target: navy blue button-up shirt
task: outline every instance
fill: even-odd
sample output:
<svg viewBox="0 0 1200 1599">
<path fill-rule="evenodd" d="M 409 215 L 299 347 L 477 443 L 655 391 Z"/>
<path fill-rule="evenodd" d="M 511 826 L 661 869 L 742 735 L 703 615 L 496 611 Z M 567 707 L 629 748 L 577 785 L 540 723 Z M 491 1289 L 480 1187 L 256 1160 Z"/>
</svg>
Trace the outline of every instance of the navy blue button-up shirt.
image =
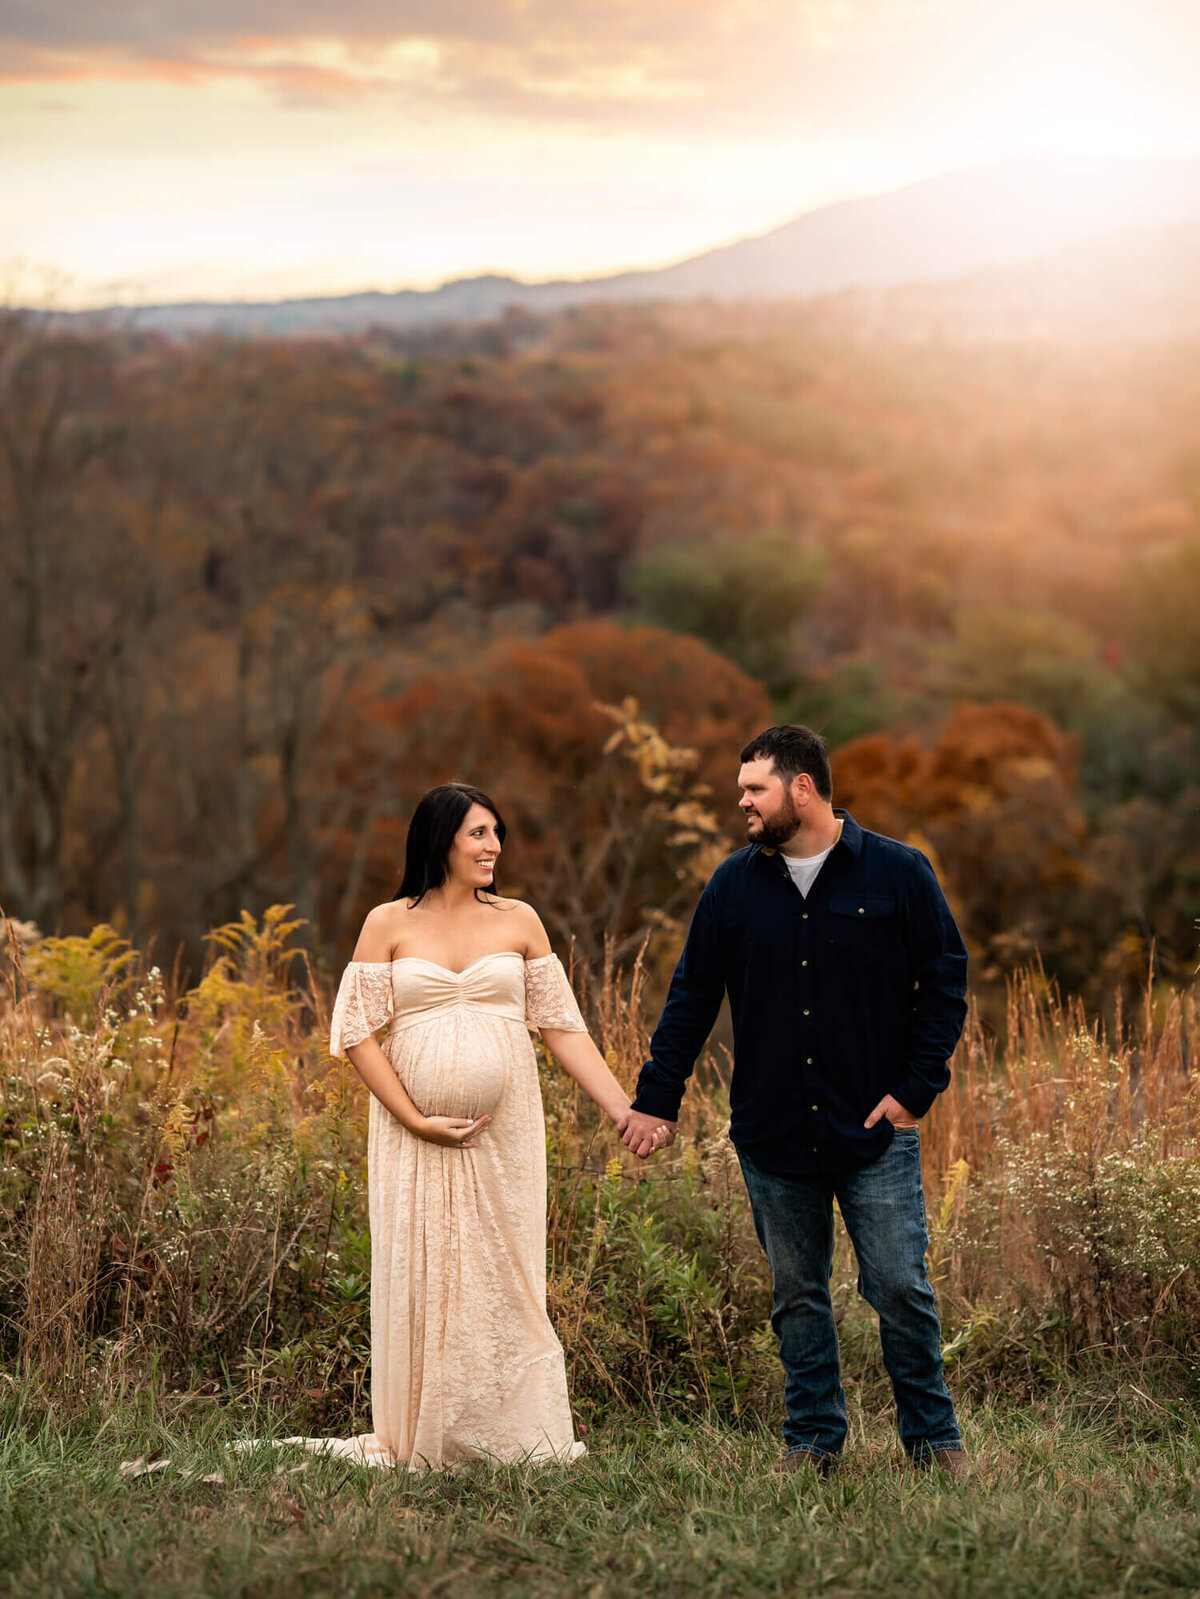
<svg viewBox="0 0 1200 1599">
<path fill-rule="evenodd" d="M 966 1017 L 967 952 L 934 872 L 921 851 L 861 828 L 842 810 L 842 833 L 805 898 L 794 883 L 780 853 L 754 843 L 722 862 L 701 895 L 639 1083 L 634 1109 L 674 1121 L 687 1081 L 728 991 L 734 1031 L 734 1065 L 730 1087 L 732 1140 L 758 1167 L 783 1175 L 805 1175 L 875 1160 L 894 1136 L 886 1117 L 868 1131 L 862 1123 L 886 1093 L 892 1095 L 913 1115 L 920 1118 L 950 1081 L 949 1062 Z"/>
</svg>

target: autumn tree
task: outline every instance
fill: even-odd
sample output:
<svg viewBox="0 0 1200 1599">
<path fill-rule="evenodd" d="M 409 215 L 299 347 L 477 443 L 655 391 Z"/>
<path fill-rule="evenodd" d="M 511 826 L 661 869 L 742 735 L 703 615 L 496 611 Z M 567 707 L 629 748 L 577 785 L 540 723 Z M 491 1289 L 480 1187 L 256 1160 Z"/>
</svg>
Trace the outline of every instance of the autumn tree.
<svg viewBox="0 0 1200 1599">
<path fill-rule="evenodd" d="M 485 560 L 470 586 L 471 597 L 492 605 L 522 601 L 538 604 L 551 618 L 613 610 L 619 598 L 623 572 L 637 545 L 643 511 L 641 494 L 625 473 L 601 459 L 547 456 L 514 478 L 503 501 L 479 531 L 479 546 Z"/>
<path fill-rule="evenodd" d="M 1074 946 L 1078 933 L 1062 910 L 1087 881 L 1084 822 L 1076 801 L 1079 744 L 1038 713 L 1017 703 L 961 703 L 928 742 L 881 732 L 852 741 L 833 755 L 835 801 L 847 807 L 864 826 L 925 848 L 943 874 L 951 901 L 962 918 L 965 933 L 990 966 L 1004 971 L 1043 952 L 1048 958 L 1079 962 L 1087 952 Z"/>
<path fill-rule="evenodd" d="M 1082 743 L 1081 776 L 1088 804 L 1100 812 L 1117 798 L 1143 793 L 1150 775 L 1153 745 L 1167 733 L 1167 719 L 1161 706 L 1148 704 L 1120 669 L 1120 660 L 1088 629 L 1050 611 L 988 606 L 965 608 L 954 615 L 952 638 L 938 638 L 926 644 L 925 689 L 939 702 L 951 705 L 960 700 L 1019 702 L 1041 713 L 1065 731 L 1078 735 Z"/>
<path fill-rule="evenodd" d="M 771 718 L 762 688 L 698 642 L 651 628 L 624 629 L 608 621 L 569 625 L 534 641 L 500 644 L 470 662 L 419 678 L 401 697 L 363 709 L 394 741 L 387 779 L 395 811 L 377 827 L 360 916 L 370 903 L 394 892 L 406 820 L 422 791 L 437 782 L 457 778 L 475 782 L 491 793 L 512 827 L 500 876 L 501 886 L 531 899 L 561 946 L 574 942 L 588 963 L 600 964 L 607 941 L 626 959 L 660 919 L 688 915 L 698 888 L 680 860 L 697 828 L 711 844 L 732 806 L 738 749 Z M 715 816 L 711 837 L 704 816 Z"/>
<path fill-rule="evenodd" d="M 192 759 L 184 749 L 174 767 L 177 811 L 189 818 L 194 850 L 204 867 L 193 881 L 200 916 L 211 923 L 285 899 L 307 920 L 313 920 L 326 839 L 351 801 L 332 779 L 337 753 L 336 718 L 349 676 L 361 662 L 368 628 L 367 595 L 353 586 L 357 551 L 332 514 L 347 514 L 332 489 L 359 461 L 361 443 L 329 409 L 329 352 L 303 355 L 284 344 L 229 346 L 216 343 L 191 352 L 170 428 L 159 421 L 158 487 L 189 506 L 190 516 L 179 532 L 194 561 L 195 623 L 189 634 L 189 678 L 173 685 L 182 725 L 211 758 Z M 228 401 L 207 431 L 186 425 L 210 405 L 213 384 L 219 384 Z M 342 405 L 353 409 L 360 396 L 342 374 Z"/>
<path fill-rule="evenodd" d="M 1192 537 L 1156 561 L 1143 563 L 1135 572 L 1130 594 L 1127 630 L 1133 668 L 1140 686 L 1160 703 L 1195 726 L 1200 724 L 1200 561 L 1200 537 Z"/>
<path fill-rule="evenodd" d="M 732 810 L 735 750 L 766 721 L 798 717 L 841 741 L 900 725 L 941 726 L 959 700 L 991 704 L 933 772 L 936 729 L 913 744 L 892 731 L 856 769 L 890 827 L 934 839 L 996 969 L 1041 943 L 1060 975 L 1127 970 L 1153 946 L 1159 969 L 1183 974 L 1194 965 L 1196 709 L 1196 416 L 1200 379 L 1185 353 L 882 342 L 823 308 L 593 307 L 556 317 L 341 339 L 166 339 L 138 328 L 95 339 L 47 319 L 11 318 L 0 331 L 0 899 L 18 915 L 77 930 L 101 919 L 198 954 L 204 927 L 281 899 L 316 908 L 320 939 L 343 946 L 368 899 L 390 891 L 410 804 L 437 775 L 484 776 L 518 821 L 503 871 L 553 908 L 556 940 L 571 925 L 634 936 L 680 889 L 665 825 L 631 755 L 634 740 L 602 754 L 615 725 L 594 707 L 637 700 L 638 749 L 695 750 L 696 768 L 675 771 L 680 803 L 703 784 L 721 824 Z M 1083 740 L 1081 845 L 1069 753 L 1011 702 Z M 612 617 L 634 602 L 654 624 L 623 632 Z M 951 762 L 978 744 L 983 777 Z M 920 791 L 897 805 L 911 754 Z"/>
<path fill-rule="evenodd" d="M 113 355 L 106 341 L 57 332 L 13 312 L 0 317 L 0 863 L 9 907 L 49 931 L 58 927 L 70 888 L 64 856 L 65 830 L 87 740 L 95 728 L 112 669 L 122 673 L 130 633 L 144 621 L 140 596 L 131 609 L 128 582 L 138 574 L 121 537 L 125 530 L 105 491 L 112 486 L 103 469 L 121 438 L 112 403 Z"/>
<path fill-rule="evenodd" d="M 768 684 L 781 684 L 794 651 L 799 624 L 820 593 L 826 563 L 820 553 L 777 531 L 660 545 L 643 555 L 630 572 L 629 585 L 640 613 L 654 624 L 694 636 Z"/>
</svg>

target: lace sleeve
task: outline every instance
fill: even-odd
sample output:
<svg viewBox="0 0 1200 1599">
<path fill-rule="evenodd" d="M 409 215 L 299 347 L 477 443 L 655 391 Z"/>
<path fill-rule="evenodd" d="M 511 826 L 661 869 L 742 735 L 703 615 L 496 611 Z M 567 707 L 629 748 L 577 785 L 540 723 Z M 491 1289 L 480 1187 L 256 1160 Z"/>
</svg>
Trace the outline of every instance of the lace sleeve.
<svg viewBox="0 0 1200 1599">
<path fill-rule="evenodd" d="M 389 1019 L 392 1009 L 391 963 L 360 962 L 352 961 L 346 967 L 341 980 L 331 1020 L 330 1055 L 346 1059 L 346 1048 L 362 1042 L 378 1030 Z"/>
<path fill-rule="evenodd" d="M 525 961 L 526 1021 L 530 1029 L 582 1032 L 588 1031 L 558 956 L 552 955 Z"/>
</svg>

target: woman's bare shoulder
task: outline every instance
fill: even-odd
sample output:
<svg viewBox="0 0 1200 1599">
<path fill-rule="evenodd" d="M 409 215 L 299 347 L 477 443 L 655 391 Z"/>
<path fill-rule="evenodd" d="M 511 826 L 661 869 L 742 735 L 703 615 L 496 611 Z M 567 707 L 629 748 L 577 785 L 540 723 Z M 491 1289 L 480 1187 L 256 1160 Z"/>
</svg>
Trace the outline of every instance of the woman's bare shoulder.
<svg viewBox="0 0 1200 1599">
<path fill-rule="evenodd" d="M 354 952 L 353 959 L 362 962 L 376 962 L 389 960 L 406 917 L 412 914 L 407 900 L 394 900 L 378 905 L 367 913 Z"/>
<path fill-rule="evenodd" d="M 412 915 L 413 908 L 407 898 L 387 901 L 372 908 L 367 914 L 363 925 L 395 925 Z"/>
<path fill-rule="evenodd" d="M 519 924 L 523 921 L 529 922 L 538 920 L 537 914 L 526 901 L 510 898 L 506 898 L 496 894 L 488 894 L 488 903 L 497 909 L 514 916 Z"/>
<path fill-rule="evenodd" d="M 496 896 L 494 901 L 496 906 L 513 917 L 512 929 L 516 941 L 523 944 L 526 958 L 537 958 L 550 952 L 549 940 L 539 916 L 535 909 L 525 901 L 506 899 Z"/>
</svg>

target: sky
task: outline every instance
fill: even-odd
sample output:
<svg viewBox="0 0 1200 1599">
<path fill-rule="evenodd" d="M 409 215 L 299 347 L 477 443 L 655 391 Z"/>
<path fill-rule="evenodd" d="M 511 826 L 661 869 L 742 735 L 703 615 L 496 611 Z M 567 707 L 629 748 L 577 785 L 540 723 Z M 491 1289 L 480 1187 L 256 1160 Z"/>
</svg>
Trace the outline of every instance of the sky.
<svg viewBox="0 0 1200 1599">
<path fill-rule="evenodd" d="M 422 286 L 493 270 L 535 280 L 662 264 L 768 228 L 816 206 L 993 159 L 1040 150 L 1111 154 L 1200 154 L 1200 0 L 319 0 L 0 0 L 0 298 L 75 306 L 205 299 L 260 299 Z"/>
</svg>

